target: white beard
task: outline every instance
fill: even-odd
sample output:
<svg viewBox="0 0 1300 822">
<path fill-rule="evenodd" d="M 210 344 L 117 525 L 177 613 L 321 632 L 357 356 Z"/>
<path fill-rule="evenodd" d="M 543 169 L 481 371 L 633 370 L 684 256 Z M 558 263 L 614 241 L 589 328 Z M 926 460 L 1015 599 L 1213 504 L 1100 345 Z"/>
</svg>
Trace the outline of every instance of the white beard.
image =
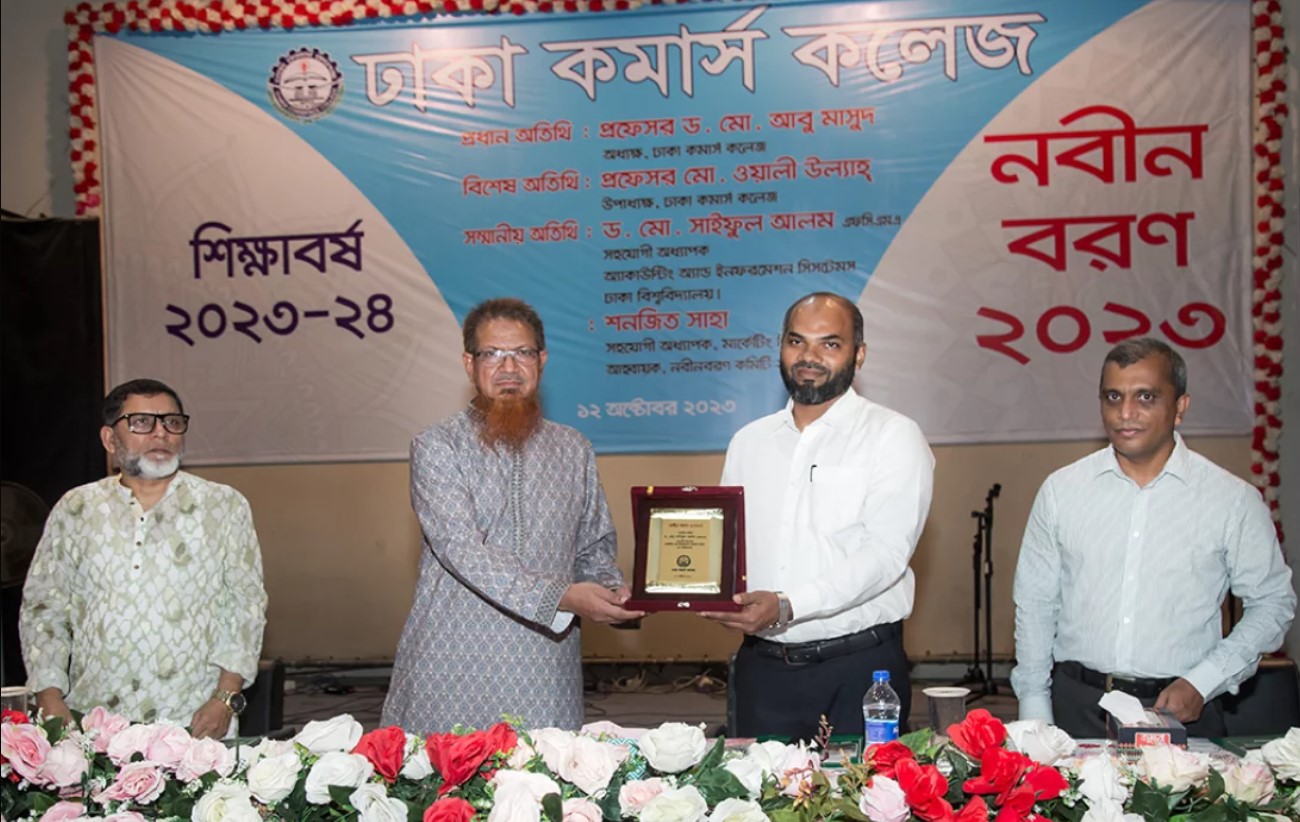
<svg viewBox="0 0 1300 822">
<path fill-rule="evenodd" d="M 121 471 L 128 476 L 137 476 L 145 479 L 154 480 L 164 479 L 173 475 L 178 471 L 180 463 L 180 455 L 174 455 L 163 461 L 154 460 L 144 455 L 132 455 L 124 458 L 121 462 Z"/>
</svg>

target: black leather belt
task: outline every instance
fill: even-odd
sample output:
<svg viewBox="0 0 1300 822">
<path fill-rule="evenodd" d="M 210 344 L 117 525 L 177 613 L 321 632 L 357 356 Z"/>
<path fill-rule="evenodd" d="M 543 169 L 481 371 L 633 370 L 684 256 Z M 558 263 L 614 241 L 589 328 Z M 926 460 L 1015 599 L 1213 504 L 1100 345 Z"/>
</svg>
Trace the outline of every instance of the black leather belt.
<svg viewBox="0 0 1300 822">
<path fill-rule="evenodd" d="M 1105 691 L 1119 691 L 1140 698 L 1155 698 L 1177 678 L 1135 678 L 1103 673 L 1086 667 L 1075 661 L 1058 662 L 1057 667 L 1062 673 L 1087 685 Z"/>
<path fill-rule="evenodd" d="M 902 621 L 875 626 L 859 632 L 831 639 L 801 643 L 779 643 L 751 635 L 745 637 L 744 643 L 760 655 L 780 659 L 789 664 L 798 665 L 814 663 L 870 648 L 901 637 Z"/>
</svg>

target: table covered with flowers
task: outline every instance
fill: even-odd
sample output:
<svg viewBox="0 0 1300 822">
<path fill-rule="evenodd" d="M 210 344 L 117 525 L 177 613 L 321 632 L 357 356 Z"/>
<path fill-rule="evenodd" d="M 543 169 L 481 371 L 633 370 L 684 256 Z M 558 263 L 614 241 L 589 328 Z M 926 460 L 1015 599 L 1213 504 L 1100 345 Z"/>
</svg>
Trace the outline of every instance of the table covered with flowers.
<svg viewBox="0 0 1300 822">
<path fill-rule="evenodd" d="M 527 730 L 504 722 L 487 729 L 418 736 L 390 726 L 366 733 L 350 715 L 308 723 L 293 739 L 232 743 L 193 739 L 182 726 L 133 723 L 98 707 L 65 728 L 61 720 L 37 721 L 25 714 L 7 711 L 0 722 L 0 814 L 4 819 L 61 822 L 89 817 L 138 822 L 150 819 L 190 819 L 196 822 L 258 822 L 263 819 L 376 822 L 598 822 L 603 819 L 648 822 L 816 822 L 824 820 L 956 822 L 1038 820 L 1081 822 L 1300 820 L 1300 728 L 1240 758 L 1210 745 L 1212 752 L 1165 747 L 1124 754 L 1106 745 L 1087 750 L 1057 728 L 1034 722 L 1005 723 L 978 709 L 940 736 L 926 729 L 866 750 L 860 761 L 823 763 L 825 745 L 708 740 L 701 728 L 676 722 L 641 731 L 598 722 L 577 733 L 550 728 Z"/>
</svg>

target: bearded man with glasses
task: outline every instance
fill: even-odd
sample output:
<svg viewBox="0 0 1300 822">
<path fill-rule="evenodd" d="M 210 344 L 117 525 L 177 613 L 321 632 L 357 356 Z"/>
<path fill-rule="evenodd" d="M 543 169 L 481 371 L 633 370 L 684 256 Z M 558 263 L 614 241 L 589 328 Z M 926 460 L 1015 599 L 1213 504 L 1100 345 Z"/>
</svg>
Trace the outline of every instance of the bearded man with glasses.
<svg viewBox="0 0 1300 822">
<path fill-rule="evenodd" d="M 461 723 L 483 729 L 507 714 L 521 716 L 529 727 L 579 728 L 583 720 L 581 649 L 576 617 L 607 624 L 643 616 L 621 607 L 630 594 L 616 565 L 616 536 L 589 442 L 577 430 L 543 419 L 537 391 L 547 359 L 542 321 L 531 307 L 518 299 L 493 299 L 474 307 L 465 317 L 463 363 L 474 392 L 470 407 L 414 437 L 410 459 L 412 504 L 421 525 L 424 547 L 414 602 L 399 643 L 382 721 L 413 733 L 444 732 Z"/>
<path fill-rule="evenodd" d="M 170 721 L 189 725 L 196 737 L 220 737 L 232 732 L 243 704 L 242 687 L 256 676 L 266 612 L 260 549 L 247 500 L 235 490 L 179 470 L 189 419 L 175 390 L 160 381 L 140 378 L 117 386 L 104 398 L 101 442 L 121 473 L 68 491 L 50 513 L 25 585 L 19 625 L 29 685 L 45 715 L 71 720 L 71 708 L 83 712 L 101 705 L 136 722 Z"/>
</svg>

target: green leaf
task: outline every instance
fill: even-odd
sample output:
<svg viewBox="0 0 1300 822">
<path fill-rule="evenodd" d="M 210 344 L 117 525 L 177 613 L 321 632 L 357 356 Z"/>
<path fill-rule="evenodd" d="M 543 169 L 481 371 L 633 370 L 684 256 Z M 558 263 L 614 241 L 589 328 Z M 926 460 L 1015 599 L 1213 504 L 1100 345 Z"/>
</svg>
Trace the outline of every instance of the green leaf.
<svg viewBox="0 0 1300 822">
<path fill-rule="evenodd" d="M 748 794 L 747 790 L 735 775 L 723 768 L 717 768 L 698 774 L 693 783 L 701 793 L 711 807 L 727 798 L 745 798 Z"/>
<path fill-rule="evenodd" d="M 601 810 L 603 818 L 612 822 L 618 822 L 623 819 L 619 797 L 620 791 L 626 780 L 626 774 L 619 772 L 613 777 L 607 787 L 605 794 L 598 804 Z"/>
<path fill-rule="evenodd" d="M 930 746 L 933 734 L 932 730 L 927 728 L 914 731 L 900 737 L 899 740 L 916 754 L 924 754 L 926 748 Z"/>
<path fill-rule="evenodd" d="M 1200 811 L 1188 814 L 1187 817 L 1188 822 L 1226 822 L 1227 818 L 1226 808 L 1222 805 L 1211 805 Z"/>
<path fill-rule="evenodd" d="M 43 813 L 59 802 L 59 796 L 41 792 L 31 792 L 29 801 L 30 811 L 37 814 Z"/>
<path fill-rule="evenodd" d="M 408 822 L 422 822 L 424 810 L 425 809 L 410 801 L 404 800 L 408 810 Z"/>
<path fill-rule="evenodd" d="M 1209 772 L 1208 783 L 1209 791 L 1206 799 L 1212 803 L 1217 802 L 1223 795 L 1225 791 L 1225 785 L 1223 777 L 1221 773 L 1215 769 L 1211 768 Z"/>
<path fill-rule="evenodd" d="M 350 797 L 354 789 L 342 786 L 334 785 L 328 786 L 328 792 L 333 804 L 341 806 L 346 809 L 351 809 L 350 801 Z"/>
<path fill-rule="evenodd" d="M 1130 806 L 1131 811 L 1141 816 L 1145 820 L 1152 820 L 1156 822 L 1167 822 L 1170 818 L 1170 812 L 1171 806 L 1165 793 L 1142 781 L 1137 781 L 1134 788 Z"/>
<path fill-rule="evenodd" d="M 541 802 L 543 814 L 543 818 L 551 822 L 562 822 L 563 818 L 562 805 L 562 801 L 559 794 L 552 793 L 543 797 Z"/>
<path fill-rule="evenodd" d="M 705 756 L 700 763 L 696 766 L 695 770 L 702 771 L 716 768 L 721 764 L 725 750 L 725 738 L 719 737 L 712 748 Z"/>
</svg>

